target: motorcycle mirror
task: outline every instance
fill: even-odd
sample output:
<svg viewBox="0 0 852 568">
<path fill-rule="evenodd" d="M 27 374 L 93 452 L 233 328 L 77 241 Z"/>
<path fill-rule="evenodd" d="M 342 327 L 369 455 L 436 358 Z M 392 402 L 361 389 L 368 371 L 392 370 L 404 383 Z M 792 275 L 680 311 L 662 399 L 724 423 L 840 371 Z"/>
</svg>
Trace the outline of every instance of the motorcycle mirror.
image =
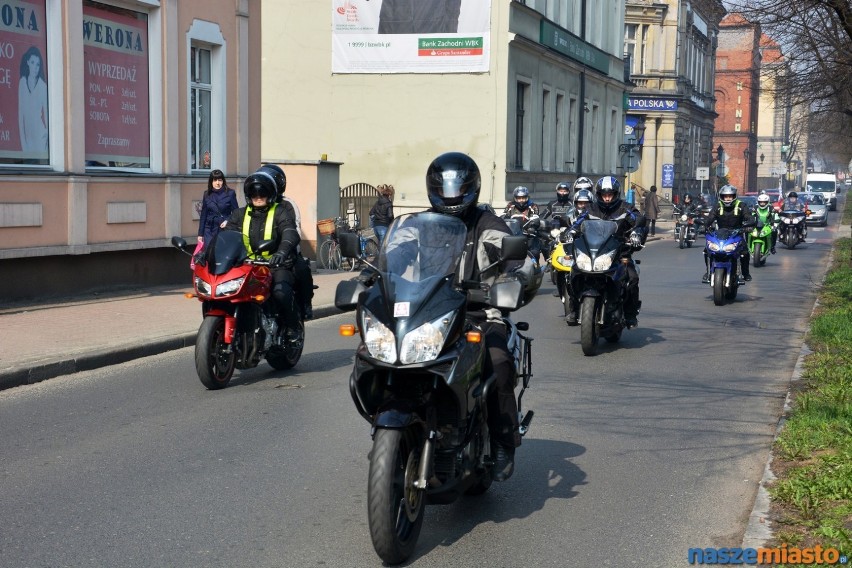
<svg viewBox="0 0 852 568">
<path fill-rule="evenodd" d="M 335 306 L 340 309 L 346 311 L 351 311 L 357 306 L 360 294 L 368 289 L 362 282 L 355 280 L 346 280 L 338 283 L 335 294 Z"/>
<path fill-rule="evenodd" d="M 354 233 L 340 233 L 338 237 L 340 244 L 340 248 L 342 256 L 350 258 L 356 258 L 360 256 L 360 238 L 358 234 Z"/>
<path fill-rule="evenodd" d="M 528 239 L 524 236 L 504 236 L 502 242 L 502 260 L 522 260 L 526 258 L 528 250 Z"/>
<path fill-rule="evenodd" d="M 171 238 L 171 244 L 175 247 L 184 250 L 187 245 L 186 241 L 182 238 L 177 236 L 175 236 Z"/>
</svg>

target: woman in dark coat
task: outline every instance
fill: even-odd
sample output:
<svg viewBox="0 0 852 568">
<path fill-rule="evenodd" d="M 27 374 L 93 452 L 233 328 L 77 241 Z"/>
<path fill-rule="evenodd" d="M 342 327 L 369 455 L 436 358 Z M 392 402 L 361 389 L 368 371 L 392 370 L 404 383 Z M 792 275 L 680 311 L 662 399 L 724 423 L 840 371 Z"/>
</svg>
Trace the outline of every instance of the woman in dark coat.
<svg viewBox="0 0 852 568">
<path fill-rule="evenodd" d="M 208 188 L 203 195 L 199 221 L 198 242 L 205 246 L 213 240 L 221 227 L 225 225 L 232 211 L 238 209 L 238 205 L 235 191 L 228 186 L 223 171 L 216 169 L 211 172 L 208 181 Z"/>
<path fill-rule="evenodd" d="M 653 184 L 648 192 L 645 196 L 643 211 L 650 230 L 650 235 L 655 235 L 655 225 L 660 213 L 657 191 L 657 187 Z"/>
<path fill-rule="evenodd" d="M 377 188 L 380 194 L 378 199 L 371 209 L 369 214 L 372 221 L 372 225 L 379 244 L 381 244 L 389 226 L 394 218 L 392 199 L 394 193 L 394 189 L 392 185 L 381 185 Z"/>
</svg>

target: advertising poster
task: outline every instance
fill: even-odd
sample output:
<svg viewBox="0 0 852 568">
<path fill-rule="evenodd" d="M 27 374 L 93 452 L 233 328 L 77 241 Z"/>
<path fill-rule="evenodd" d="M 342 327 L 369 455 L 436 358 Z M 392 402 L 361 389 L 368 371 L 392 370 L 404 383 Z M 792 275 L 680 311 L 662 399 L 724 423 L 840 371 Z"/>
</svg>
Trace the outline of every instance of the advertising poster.
<svg viewBox="0 0 852 568">
<path fill-rule="evenodd" d="M 4 0 L 0 12 L 0 164 L 49 164 L 48 107 L 47 43 L 45 13 L 45 0 Z"/>
<path fill-rule="evenodd" d="M 485 0 L 332 0 L 332 73 L 454 73 L 487 72 L 489 68 L 491 1 Z"/>
<path fill-rule="evenodd" d="M 83 7 L 84 68 L 86 112 L 85 154 L 87 166 L 150 167 L 148 76 L 148 60 L 147 15 L 86 1 Z"/>
</svg>

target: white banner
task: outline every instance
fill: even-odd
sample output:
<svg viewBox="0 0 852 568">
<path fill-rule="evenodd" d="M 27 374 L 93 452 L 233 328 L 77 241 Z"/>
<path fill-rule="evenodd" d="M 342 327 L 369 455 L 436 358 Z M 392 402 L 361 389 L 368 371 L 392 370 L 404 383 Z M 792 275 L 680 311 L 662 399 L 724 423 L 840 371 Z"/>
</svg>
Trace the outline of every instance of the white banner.
<svg viewBox="0 0 852 568">
<path fill-rule="evenodd" d="M 332 73 L 454 73 L 487 72 L 489 68 L 491 0 L 332 0 Z"/>
</svg>

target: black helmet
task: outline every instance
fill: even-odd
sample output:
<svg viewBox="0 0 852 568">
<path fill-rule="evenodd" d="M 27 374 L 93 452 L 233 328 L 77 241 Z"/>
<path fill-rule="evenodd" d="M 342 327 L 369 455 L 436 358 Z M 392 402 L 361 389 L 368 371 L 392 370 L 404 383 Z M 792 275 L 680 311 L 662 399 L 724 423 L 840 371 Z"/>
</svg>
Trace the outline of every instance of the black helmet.
<svg viewBox="0 0 852 568">
<path fill-rule="evenodd" d="M 595 188 L 596 202 L 599 208 L 605 213 L 610 213 L 614 211 L 621 205 L 620 188 L 620 183 L 616 177 L 612 176 L 605 176 L 596 181 Z M 612 201 L 608 202 L 603 201 L 603 195 L 614 194 Z"/>
<path fill-rule="evenodd" d="M 447 152 L 434 159 L 429 166 L 426 173 L 426 183 L 428 198 L 433 208 L 438 212 L 457 216 L 461 216 L 470 208 L 476 206 L 480 190 L 481 182 L 479 169 L 475 162 L 467 155 L 457 152 Z"/>
<path fill-rule="evenodd" d="M 579 203 L 586 203 L 586 206 L 591 203 L 592 199 L 592 192 L 588 189 L 579 189 L 575 195 L 573 202 L 575 209 L 577 208 Z"/>
<path fill-rule="evenodd" d="M 797 199 L 798 197 L 798 193 L 795 191 L 790 191 L 787 196 L 788 199 Z"/>
<path fill-rule="evenodd" d="M 561 203 L 568 203 L 570 197 L 571 187 L 570 182 L 561 182 L 556 185 L 555 189 L 557 196 L 557 201 Z"/>
<path fill-rule="evenodd" d="M 693 199 L 691 195 L 692 194 L 686 193 L 683 197 L 683 201 L 684 203 L 691 202 Z"/>
<path fill-rule="evenodd" d="M 274 180 L 270 174 L 266 172 L 259 171 L 247 177 L 244 183 L 244 194 L 247 206 L 252 206 L 252 196 L 258 196 L 265 197 L 268 206 L 276 199 L 277 193 L 276 185 Z"/>
<path fill-rule="evenodd" d="M 282 168 L 275 164 L 263 164 L 256 172 L 265 172 L 272 176 L 276 187 L 277 199 L 278 201 L 283 197 L 286 187 L 286 176 Z"/>
</svg>

